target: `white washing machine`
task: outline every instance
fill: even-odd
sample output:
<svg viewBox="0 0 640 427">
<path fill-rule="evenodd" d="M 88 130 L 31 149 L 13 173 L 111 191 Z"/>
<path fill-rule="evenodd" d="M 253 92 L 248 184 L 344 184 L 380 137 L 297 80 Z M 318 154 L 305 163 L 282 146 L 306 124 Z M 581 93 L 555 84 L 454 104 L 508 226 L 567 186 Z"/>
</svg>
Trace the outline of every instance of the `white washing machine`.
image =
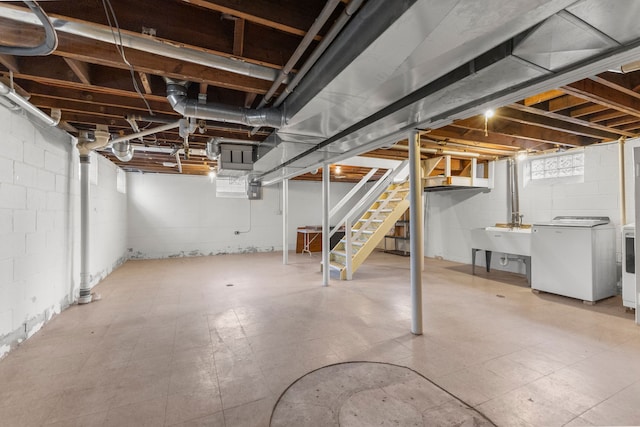
<svg viewBox="0 0 640 427">
<path fill-rule="evenodd" d="M 579 299 L 590 304 L 601 299 L 616 295 L 616 241 L 615 228 L 610 222 L 608 217 L 559 216 L 547 223 L 534 224 L 532 229 L 531 252 L 532 275 L 531 282 L 532 289 Z"/>
<path fill-rule="evenodd" d="M 635 290 L 636 286 L 635 263 L 635 223 L 631 223 L 623 226 L 622 233 L 622 291 L 623 306 L 634 309 L 636 308 L 636 294 Z"/>
</svg>

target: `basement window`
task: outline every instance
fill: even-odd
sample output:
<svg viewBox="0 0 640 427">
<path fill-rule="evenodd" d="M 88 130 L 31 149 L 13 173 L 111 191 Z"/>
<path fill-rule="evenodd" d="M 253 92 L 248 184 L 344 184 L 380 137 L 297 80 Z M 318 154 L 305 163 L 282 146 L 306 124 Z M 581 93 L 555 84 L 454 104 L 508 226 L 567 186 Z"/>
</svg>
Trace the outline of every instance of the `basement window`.
<svg viewBox="0 0 640 427">
<path fill-rule="evenodd" d="M 584 151 L 577 153 L 565 153 L 557 155 L 547 156 L 530 160 L 530 176 L 532 181 L 539 180 L 556 179 L 560 179 L 572 177 L 580 177 L 584 176 Z"/>
</svg>

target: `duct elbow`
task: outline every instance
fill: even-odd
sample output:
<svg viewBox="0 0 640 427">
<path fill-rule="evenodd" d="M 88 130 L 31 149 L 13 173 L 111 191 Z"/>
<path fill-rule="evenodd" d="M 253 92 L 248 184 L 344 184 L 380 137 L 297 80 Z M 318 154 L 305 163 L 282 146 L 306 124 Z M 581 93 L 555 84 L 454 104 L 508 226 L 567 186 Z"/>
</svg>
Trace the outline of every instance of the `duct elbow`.
<svg viewBox="0 0 640 427">
<path fill-rule="evenodd" d="M 119 142 L 113 143 L 112 147 L 112 151 L 115 156 L 121 161 L 126 162 L 130 161 L 133 157 L 134 153 L 134 148 L 129 141 L 123 141 Z"/>
<path fill-rule="evenodd" d="M 174 111 L 186 117 L 224 122 L 236 123 L 253 127 L 269 127 L 277 129 L 281 128 L 285 122 L 284 114 L 278 108 L 254 109 L 249 109 L 238 107 L 231 107 L 211 102 L 203 104 L 196 100 L 187 98 L 187 86 L 185 82 L 177 82 L 167 79 L 167 99 Z"/>
<path fill-rule="evenodd" d="M 167 83 L 167 99 L 174 111 L 182 115 L 185 115 L 186 106 L 187 102 L 187 90 L 185 86 L 177 83 Z"/>
</svg>

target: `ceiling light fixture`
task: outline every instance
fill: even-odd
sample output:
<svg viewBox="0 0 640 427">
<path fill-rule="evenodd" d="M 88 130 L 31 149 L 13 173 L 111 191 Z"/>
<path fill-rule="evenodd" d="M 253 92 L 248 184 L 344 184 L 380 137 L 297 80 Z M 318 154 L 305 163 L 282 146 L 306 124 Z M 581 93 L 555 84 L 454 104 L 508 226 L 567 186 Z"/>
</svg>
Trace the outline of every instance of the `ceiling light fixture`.
<svg viewBox="0 0 640 427">
<path fill-rule="evenodd" d="M 485 111 L 484 116 L 484 131 L 485 137 L 488 136 L 488 119 L 494 116 L 494 111 L 491 109 L 489 109 Z"/>
<path fill-rule="evenodd" d="M 516 158 L 518 161 L 522 161 L 526 159 L 527 157 L 527 151 L 519 151 L 516 156 Z"/>
<path fill-rule="evenodd" d="M 341 173 L 341 166 L 337 165 L 339 166 L 335 166 L 334 172 L 337 176 L 338 175 Z"/>
</svg>

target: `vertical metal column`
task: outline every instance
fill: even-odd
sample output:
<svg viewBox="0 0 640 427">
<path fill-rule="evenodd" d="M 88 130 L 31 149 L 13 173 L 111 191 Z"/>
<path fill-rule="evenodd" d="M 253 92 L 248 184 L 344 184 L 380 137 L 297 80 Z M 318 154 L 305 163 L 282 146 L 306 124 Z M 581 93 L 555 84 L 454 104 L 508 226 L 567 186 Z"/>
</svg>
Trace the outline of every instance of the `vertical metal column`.
<svg viewBox="0 0 640 427">
<path fill-rule="evenodd" d="M 78 304 L 85 304 L 91 302 L 90 274 L 89 258 L 90 254 L 89 241 L 90 225 L 89 227 L 90 205 L 90 157 L 88 153 L 79 155 L 80 159 L 81 191 L 80 197 L 81 207 L 81 245 L 80 286 Z"/>
<path fill-rule="evenodd" d="M 283 236 L 283 264 L 286 265 L 288 264 L 288 246 L 289 238 L 288 215 L 288 184 L 289 180 L 285 178 L 282 182 L 282 200 Z"/>
<path fill-rule="evenodd" d="M 330 247 L 329 211 L 330 213 L 329 204 L 329 191 L 330 173 L 329 164 L 323 164 L 322 187 L 322 249 L 323 281 L 322 286 L 329 286 L 330 264 L 329 257 Z"/>
<path fill-rule="evenodd" d="M 422 321 L 422 278 L 423 254 L 423 234 L 422 195 L 423 191 L 422 187 L 420 167 L 420 160 L 419 133 L 415 130 L 410 132 L 408 141 L 409 147 L 410 183 L 410 249 L 411 253 L 410 257 L 411 271 L 411 295 L 412 317 L 411 333 L 418 335 L 423 334 Z"/>
</svg>

